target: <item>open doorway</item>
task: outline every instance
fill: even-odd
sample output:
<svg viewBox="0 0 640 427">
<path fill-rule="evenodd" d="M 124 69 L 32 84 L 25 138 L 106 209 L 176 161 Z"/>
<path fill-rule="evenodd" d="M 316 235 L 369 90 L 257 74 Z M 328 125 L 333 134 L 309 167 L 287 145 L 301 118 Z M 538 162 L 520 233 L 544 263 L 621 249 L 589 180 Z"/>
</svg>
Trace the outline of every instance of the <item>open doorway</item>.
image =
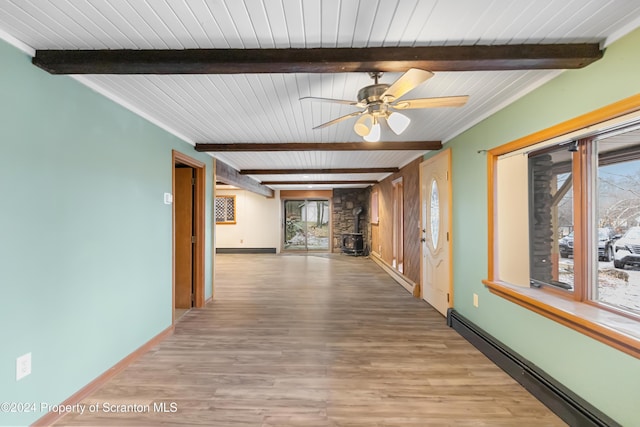
<svg viewBox="0 0 640 427">
<path fill-rule="evenodd" d="M 173 285 L 172 324 L 193 307 L 204 307 L 204 276 L 205 194 L 205 179 L 206 173 L 205 164 L 174 150 L 172 157 L 173 165 Z"/>
<path fill-rule="evenodd" d="M 403 208 L 404 204 L 403 193 L 403 182 L 402 177 L 392 181 L 393 191 L 393 224 L 392 226 L 393 252 L 392 266 L 397 269 L 400 273 L 404 273 L 404 265 L 403 261 L 404 257 L 404 215 Z"/>
</svg>

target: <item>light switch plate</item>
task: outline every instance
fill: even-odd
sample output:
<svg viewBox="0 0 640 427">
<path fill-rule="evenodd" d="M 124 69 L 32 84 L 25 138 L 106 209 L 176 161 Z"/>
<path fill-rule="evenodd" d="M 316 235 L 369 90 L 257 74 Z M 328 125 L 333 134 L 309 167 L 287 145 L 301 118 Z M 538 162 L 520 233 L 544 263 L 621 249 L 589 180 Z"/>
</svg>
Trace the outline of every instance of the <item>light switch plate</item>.
<svg viewBox="0 0 640 427">
<path fill-rule="evenodd" d="M 171 205 L 173 201 L 173 195 L 170 193 L 164 193 L 164 204 Z"/>
<path fill-rule="evenodd" d="M 16 359 L 16 381 L 20 380 L 31 373 L 31 352 L 21 356 Z"/>
</svg>

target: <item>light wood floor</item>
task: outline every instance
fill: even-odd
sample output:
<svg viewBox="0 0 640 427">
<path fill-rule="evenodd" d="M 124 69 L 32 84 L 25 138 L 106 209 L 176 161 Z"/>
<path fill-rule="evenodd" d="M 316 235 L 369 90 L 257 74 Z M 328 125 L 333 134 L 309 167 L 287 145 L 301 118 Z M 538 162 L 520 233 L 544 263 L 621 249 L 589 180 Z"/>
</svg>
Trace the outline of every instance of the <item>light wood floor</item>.
<svg viewBox="0 0 640 427">
<path fill-rule="evenodd" d="M 177 321 L 181 319 L 190 309 L 184 309 L 176 308 L 175 311 L 175 320 Z"/>
<path fill-rule="evenodd" d="M 565 424 L 454 331 L 446 326 L 445 319 L 423 302 L 414 298 L 369 259 L 344 256 L 228 255 L 217 255 L 216 299 L 203 310 L 191 310 L 177 323 L 175 333 L 83 402 L 87 404 L 128 404 L 150 405 L 150 413 L 115 413 L 70 414 L 57 425 L 190 425 L 213 426 L 391 426 L 412 427 L 435 426 L 554 426 Z M 177 413 L 153 412 L 153 402 L 176 403 Z"/>
</svg>

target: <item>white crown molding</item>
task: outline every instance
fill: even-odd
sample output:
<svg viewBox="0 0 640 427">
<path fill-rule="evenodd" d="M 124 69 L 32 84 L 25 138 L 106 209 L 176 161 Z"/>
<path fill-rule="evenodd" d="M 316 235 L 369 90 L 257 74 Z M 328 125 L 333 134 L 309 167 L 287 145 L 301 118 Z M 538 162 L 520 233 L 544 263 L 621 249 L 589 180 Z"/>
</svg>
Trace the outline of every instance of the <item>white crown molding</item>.
<svg viewBox="0 0 640 427">
<path fill-rule="evenodd" d="M 452 134 L 443 139 L 443 145 L 484 120 L 531 92 L 554 79 L 564 72 L 566 70 L 551 70 L 546 74 L 525 87 L 494 107 L 487 110 L 475 120 L 460 128 L 455 130 Z"/>
<path fill-rule="evenodd" d="M 635 30 L 640 28 L 640 16 L 627 24 L 621 27 L 608 36 L 601 44 L 601 48 L 605 48 L 607 47 L 621 38 Z"/>
<path fill-rule="evenodd" d="M 89 77 L 82 75 L 71 75 L 71 77 L 77 81 L 118 104 L 162 129 L 182 140 L 190 144 L 195 146 L 195 141 L 163 123 L 147 113 L 106 89 L 99 84 L 93 81 Z"/>
<path fill-rule="evenodd" d="M 19 40 L 2 29 L 0 27 L 0 38 L 33 58 L 35 55 L 35 50 L 34 48 Z"/>
<path fill-rule="evenodd" d="M 88 77 L 79 75 L 70 76 L 85 86 L 86 86 L 148 121 L 191 145 L 195 145 L 194 141 L 177 131 L 171 128 L 150 115 L 102 87 Z M 0 28 L 0 38 L 33 58 L 37 50 L 19 40 Z"/>
</svg>

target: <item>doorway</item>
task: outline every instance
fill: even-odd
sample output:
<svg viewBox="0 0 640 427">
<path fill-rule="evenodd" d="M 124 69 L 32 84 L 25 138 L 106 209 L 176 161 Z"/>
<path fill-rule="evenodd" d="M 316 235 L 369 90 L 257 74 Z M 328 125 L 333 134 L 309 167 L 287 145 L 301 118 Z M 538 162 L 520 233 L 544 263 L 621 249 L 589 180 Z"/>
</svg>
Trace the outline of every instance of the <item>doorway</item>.
<svg viewBox="0 0 640 427">
<path fill-rule="evenodd" d="M 403 273 L 404 267 L 403 263 L 404 253 L 404 222 L 403 218 L 404 216 L 403 207 L 404 203 L 403 196 L 403 181 L 401 177 L 392 182 L 393 192 L 393 202 L 392 200 L 393 210 L 392 241 L 393 251 L 392 266 L 401 273 Z"/>
<path fill-rule="evenodd" d="M 321 251 L 325 252 L 330 250 L 330 219 L 331 213 L 329 200 L 325 199 L 298 199 L 296 200 L 283 200 L 283 206 L 284 216 L 283 249 L 286 251 Z"/>
<path fill-rule="evenodd" d="M 205 181 L 206 172 L 205 164 L 174 150 L 172 154 L 173 172 L 173 282 L 172 324 L 176 321 L 180 316 L 193 307 L 204 307 L 204 279 Z"/>
<path fill-rule="evenodd" d="M 448 149 L 420 164 L 420 181 L 421 189 L 420 193 L 421 217 L 421 260 L 422 298 L 445 316 L 448 308 L 453 306 L 452 295 L 452 282 L 451 209 L 451 150 Z"/>
</svg>

